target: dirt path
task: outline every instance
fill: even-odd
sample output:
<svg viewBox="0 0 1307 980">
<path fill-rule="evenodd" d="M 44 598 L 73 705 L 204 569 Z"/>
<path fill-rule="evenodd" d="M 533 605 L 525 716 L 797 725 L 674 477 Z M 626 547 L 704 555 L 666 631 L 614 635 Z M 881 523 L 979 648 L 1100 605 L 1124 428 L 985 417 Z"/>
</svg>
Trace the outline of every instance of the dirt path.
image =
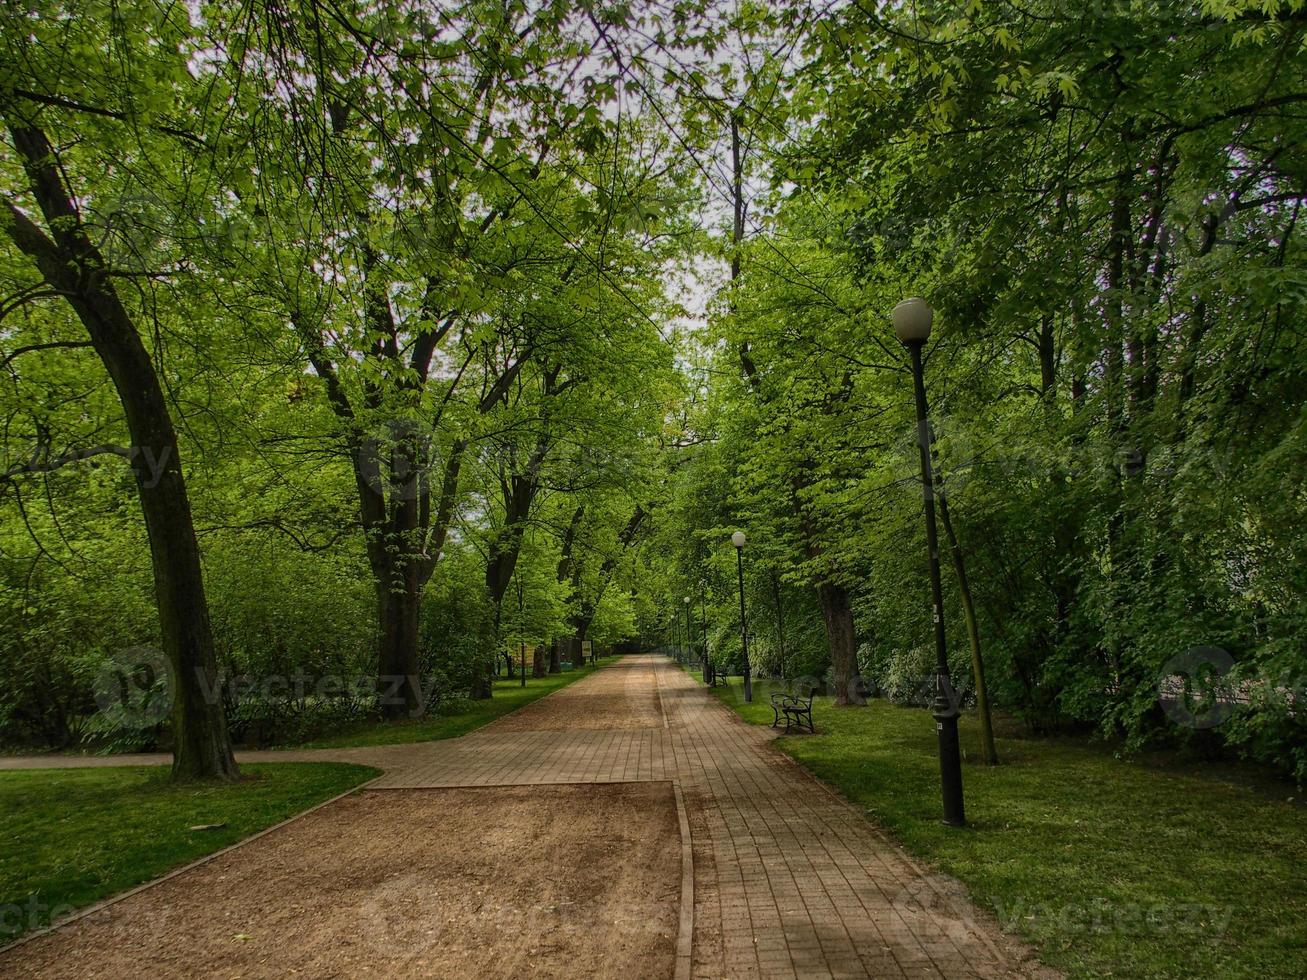
<svg viewBox="0 0 1307 980">
<path fill-rule="evenodd" d="M 270 760 L 344 759 L 385 769 L 367 792 L 324 808 L 220 859 L 121 903 L 140 923 L 165 908 L 176 942 L 135 940 L 129 930 L 78 924 L 0 956 L 0 975 L 79 976 L 135 947 L 134 961 L 160 975 L 262 976 L 297 968 L 309 975 L 514 976 L 525 970 L 547 976 L 681 977 L 1030 977 L 1051 975 L 972 906 L 956 883 L 924 872 L 860 813 L 837 798 L 771 746 L 769 729 L 746 725 L 696 682 L 658 656 L 632 656 L 463 738 L 406 746 L 258 754 Z M 369 952 L 366 936 L 377 918 L 403 942 Z M 274 936 L 235 940 L 260 924 L 281 923 Z M 688 843 L 678 831 L 677 798 L 682 800 Z M 505 923 L 530 916 L 529 936 Z M 693 853 L 692 872 L 682 881 L 682 854 Z M 570 901 L 578 915 L 552 914 Z"/>
<path fill-rule="evenodd" d="M 362 792 L 41 939 L 0 960 L 0 975 L 58 978 L 150 976 L 263 977 L 472 977 L 670 976 L 677 928 L 679 845 L 675 806 L 667 784 Z"/>
</svg>

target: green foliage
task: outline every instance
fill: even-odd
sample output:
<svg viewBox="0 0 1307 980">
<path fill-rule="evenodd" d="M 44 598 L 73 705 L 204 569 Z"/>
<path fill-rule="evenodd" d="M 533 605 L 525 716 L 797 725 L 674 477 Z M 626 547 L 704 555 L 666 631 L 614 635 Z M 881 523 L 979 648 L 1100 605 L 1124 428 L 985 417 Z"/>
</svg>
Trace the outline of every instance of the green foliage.
<svg viewBox="0 0 1307 980">
<path fill-rule="evenodd" d="M 1305 25 L 1295 4 L 1108 4 L 1074 11 L 1051 1 L 1030 7 L 995 4 L 853 5 L 821 18 L 805 38 L 807 65 L 787 80 L 792 137 L 755 153 L 746 172 L 771 171 L 771 184 L 744 203 L 761 217 L 736 246 L 740 272 L 719 294 L 695 367 L 699 388 L 684 415 L 684 448 L 660 538 L 677 550 L 664 561 L 666 611 L 680 590 L 706 575 L 716 596 L 713 637 L 732 643 L 730 529 L 748 531 L 745 593 L 760 667 L 769 669 L 781 634 L 766 576 L 773 566 L 798 594 L 832 583 L 851 593 L 864 670 L 894 698 L 906 698 L 932 670 L 921 648 L 931 629 L 910 378 L 887 313 L 902 296 L 923 294 L 937 310 L 925 367 L 936 460 L 975 602 L 993 701 L 1037 729 L 1090 729 L 1133 750 L 1164 741 L 1271 762 L 1304 779 L 1300 713 L 1304 680 L 1304 495 L 1296 489 L 1303 462 L 1303 250 L 1300 215 L 1305 196 L 1302 51 Z M 1222 647 L 1236 664 L 1225 683 L 1254 696 L 1213 731 L 1174 723 L 1159 705 L 1159 682 L 1189 650 Z M 947 633 L 955 679 L 970 676 L 957 584 L 944 554 Z M 819 629 L 817 606 L 800 603 L 786 629 L 799 635 Z M 749 93 L 741 112 L 773 113 L 760 93 Z"/>
</svg>

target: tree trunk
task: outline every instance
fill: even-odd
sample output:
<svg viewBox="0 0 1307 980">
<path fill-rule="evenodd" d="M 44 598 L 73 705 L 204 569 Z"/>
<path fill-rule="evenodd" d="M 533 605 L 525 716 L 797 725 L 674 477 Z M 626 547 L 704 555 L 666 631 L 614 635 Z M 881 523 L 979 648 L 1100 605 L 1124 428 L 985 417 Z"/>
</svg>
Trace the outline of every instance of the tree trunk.
<svg viewBox="0 0 1307 980">
<path fill-rule="evenodd" d="M 487 565 L 485 578 L 487 590 L 494 610 L 494 625 L 492 654 L 483 667 L 475 671 L 471 693 L 473 699 L 484 700 L 492 697 L 495 666 L 499 653 L 499 641 L 503 599 L 514 574 L 520 549 L 521 530 L 510 530 L 507 543 L 501 539 L 497 544 Z"/>
<path fill-rule="evenodd" d="M 834 696 L 836 705 L 861 706 L 867 704 L 857 666 L 854 624 L 850 600 L 847 590 L 842 586 L 825 581 L 818 588 L 834 675 Z"/>
<path fill-rule="evenodd" d="M 956 535 L 944 495 L 939 493 L 938 498 L 940 516 L 947 536 L 952 561 L 958 582 L 960 595 L 969 642 L 972 668 L 981 731 L 982 753 L 987 765 L 998 765 L 999 761 L 994 739 L 977 618 L 965 566 L 964 556 Z"/>
<path fill-rule="evenodd" d="M 493 661 L 480 656 L 473 665 L 471 681 L 469 687 L 469 697 L 474 700 L 487 700 L 493 696 L 494 673 Z"/>
<path fill-rule="evenodd" d="M 50 229 L 50 237 L 11 204 L 2 221 L 18 248 L 33 258 L 48 283 L 62 294 L 78 315 L 118 394 L 132 442 L 130 456 L 151 553 L 162 643 L 172 671 L 173 779 L 235 779 L 239 777 L 227 730 L 200 559 L 178 445 L 169 410 L 151 358 L 131 318 L 116 293 L 103 258 L 85 230 L 57 164 L 55 152 L 42 130 L 8 123 L 15 147 L 22 160 L 32 191 Z"/>
<path fill-rule="evenodd" d="M 781 678 L 786 678 L 786 661 L 784 612 L 779 577 L 774 565 L 770 569 L 770 577 L 773 590 L 773 597 L 776 608 L 779 668 L 779 674 Z"/>
<path fill-rule="evenodd" d="M 425 711 L 419 668 L 419 634 L 421 599 L 421 587 L 383 592 L 378 603 L 381 627 L 381 642 L 379 651 L 377 687 L 383 716 L 387 718 L 418 717 Z"/>
<path fill-rule="evenodd" d="M 572 647 L 572 661 L 575 668 L 579 668 L 585 665 L 584 644 L 590 620 L 588 617 L 573 619 L 574 633 L 569 642 Z"/>
<path fill-rule="evenodd" d="M 564 640 L 560 637 L 555 637 L 550 645 L 549 660 L 549 673 L 560 673 L 562 669 L 561 665 L 562 661 L 562 654 L 561 647 Z"/>
<path fill-rule="evenodd" d="M 547 667 L 545 657 L 544 645 L 538 644 L 534 648 L 532 668 L 532 676 L 535 678 L 541 678 L 546 676 L 547 672 Z"/>
</svg>

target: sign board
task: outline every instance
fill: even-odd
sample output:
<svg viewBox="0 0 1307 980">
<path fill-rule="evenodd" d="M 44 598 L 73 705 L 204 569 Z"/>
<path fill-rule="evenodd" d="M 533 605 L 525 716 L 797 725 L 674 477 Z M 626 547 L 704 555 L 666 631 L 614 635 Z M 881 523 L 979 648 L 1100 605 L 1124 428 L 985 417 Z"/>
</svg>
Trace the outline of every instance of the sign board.
<svg viewBox="0 0 1307 980">
<path fill-rule="evenodd" d="M 583 640 L 581 643 L 582 661 L 587 663 L 593 659 L 593 648 L 592 641 L 588 640 Z"/>
</svg>

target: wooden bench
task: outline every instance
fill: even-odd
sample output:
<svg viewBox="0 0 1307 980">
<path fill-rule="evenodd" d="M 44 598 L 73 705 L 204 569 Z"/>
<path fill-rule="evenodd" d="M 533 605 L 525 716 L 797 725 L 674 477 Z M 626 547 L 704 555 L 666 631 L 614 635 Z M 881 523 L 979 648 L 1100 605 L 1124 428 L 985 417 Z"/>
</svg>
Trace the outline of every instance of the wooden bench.
<svg viewBox="0 0 1307 980">
<path fill-rule="evenodd" d="M 815 688 L 809 688 L 806 697 L 798 695 L 775 693 L 771 695 L 770 704 L 774 713 L 772 728 L 777 728 L 783 718 L 785 724 L 784 734 L 789 734 L 792 728 L 801 732 L 806 731 L 815 735 L 815 727 L 812 712 Z"/>
</svg>

